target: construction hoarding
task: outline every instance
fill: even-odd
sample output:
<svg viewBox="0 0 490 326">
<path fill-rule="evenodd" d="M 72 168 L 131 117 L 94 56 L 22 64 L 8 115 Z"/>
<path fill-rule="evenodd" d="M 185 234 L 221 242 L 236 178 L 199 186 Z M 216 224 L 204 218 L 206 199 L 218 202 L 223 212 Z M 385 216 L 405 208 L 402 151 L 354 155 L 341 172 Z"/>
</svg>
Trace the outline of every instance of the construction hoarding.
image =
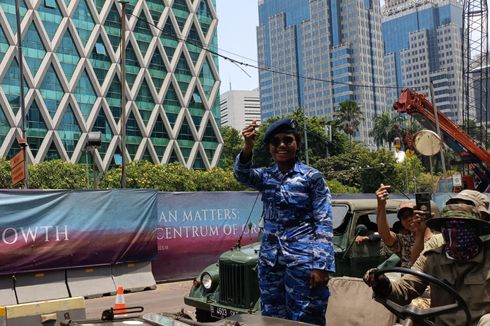
<svg viewBox="0 0 490 326">
<path fill-rule="evenodd" d="M 262 212 L 262 204 L 259 193 L 255 192 L 189 192 L 185 193 L 158 193 L 158 215 L 156 233 L 158 245 L 158 258 L 152 262 L 152 268 L 156 281 L 183 279 L 194 276 L 205 266 L 215 262 L 221 253 L 235 245 L 242 235 L 242 245 L 256 241 L 259 230 L 258 226 Z"/>
<path fill-rule="evenodd" d="M 106 191 L 0 191 L 0 253 L 0 275 L 36 271 L 103 265 L 151 260 L 157 253 L 156 236 L 157 192 L 149 190 L 108 190 Z"/>
</svg>

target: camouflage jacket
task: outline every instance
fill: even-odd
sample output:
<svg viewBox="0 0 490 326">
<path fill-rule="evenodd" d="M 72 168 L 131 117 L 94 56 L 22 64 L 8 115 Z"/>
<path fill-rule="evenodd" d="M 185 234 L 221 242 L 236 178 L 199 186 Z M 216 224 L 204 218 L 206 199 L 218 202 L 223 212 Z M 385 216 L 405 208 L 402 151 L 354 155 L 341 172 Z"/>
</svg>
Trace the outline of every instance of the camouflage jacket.
<svg viewBox="0 0 490 326">
<path fill-rule="evenodd" d="M 264 232 L 260 254 L 260 258 L 272 266 L 275 264 L 278 254 L 283 254 L 288 266 L 306 264 L 306 268 L 335 271 L 332 222 L 331 197 L 329 189 L 320 172 L 300 162 L 296 162 L 293 169 L 283 174 L 276 165 L 266 168 L 251 168 L 251 161 L 240 164 L 240 153 L 236 159 L 234 167 L 234 174 L 238 181 L 245 185 L 261 192 L 263 205 Z"/>
</svg>

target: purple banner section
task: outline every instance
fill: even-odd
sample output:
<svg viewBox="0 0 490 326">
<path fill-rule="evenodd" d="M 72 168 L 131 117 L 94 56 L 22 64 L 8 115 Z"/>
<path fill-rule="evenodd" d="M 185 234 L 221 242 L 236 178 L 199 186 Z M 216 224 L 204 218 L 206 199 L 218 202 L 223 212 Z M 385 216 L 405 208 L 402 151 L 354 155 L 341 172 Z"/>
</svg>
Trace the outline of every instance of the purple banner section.
<svg viewBox="0 0 490 326">
<path fill-rule="evenodd" d="M 158 246 L 158 258 L 152 262 L 153 273 L 157 281 L 167 281 L 193 277 L 208 265 L 216 262 L 220 254 L 234 246 L 243 233 L 241 245 L 256 241 L 258 233 L 258 225 L 262 211 L 262 204 L 258 192 L 192 192 L 190 193 L 158 193 L 158 224 L 156 231 Z"/>
<path fill-rule="evenodd" d="M 153 191 L 139 190 L 77 191 L 32 191 L 0 191 L 0 274 L 9 274 L 22 272 L 82 267 L 151 260 L 157 254 L 156 237 L 157 193 Z"/>
</svg>

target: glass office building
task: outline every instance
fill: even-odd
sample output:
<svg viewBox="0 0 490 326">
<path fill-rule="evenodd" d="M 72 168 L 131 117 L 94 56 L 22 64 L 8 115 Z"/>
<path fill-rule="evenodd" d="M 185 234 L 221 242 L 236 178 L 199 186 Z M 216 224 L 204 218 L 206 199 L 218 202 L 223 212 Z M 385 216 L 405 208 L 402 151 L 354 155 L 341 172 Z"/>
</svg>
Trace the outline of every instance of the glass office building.
<svg viewBox="0 0 490 326">
<path fill-rule="evenodd" d="M 385 111 L 385 98 L 383 66 L 383 54 L 381 32 L 381 16 L 379 1 L 365 0 L 344 1 L 336 0 L 297 0 L 293 1 L 275 0 L 259 0 L 259 25 L 257 29 L 258 57 L 262 69 L 259 74 L 262 120 L 289 113 L 302 107 L 309 116 L 325 116 L 330 120 L 342 101 L 355 100 L 360 107 L 364 115 L 359 132 L 354 135 L 356 139 L 372 146 L 376 145 L 368 135 L 371 129 L 374 116 Z"/>
<path fill-rule="evenodd" d="M 382 9 L 383 17 L 382 29 L 384 41 L 385 61 L 385 83 L 393 88 L 387 88 L 387 106 L 392 106 L 399 96 L 401 89 L 410 88 L 428 96 L 431 81 L 434 87 L 434 98 L 437 108 L 457 123 L 462 123 L 463 90 L 462 83 L 462 24 L 463 10 L 462 1 L 450 0 L 434 0 L 412 1 L 386 0 L 385 5 Z"/>
<path fill-rule="evenodd" d="M 114 157 L 124 154 L 120 145 L 121 133 L 121 87 L 120 44 L 121 6 L 118 0 L 20 0 L 20 10 L 22 37 L 24 92 L 29 162 L 34 163 L 54 159 L 62 159 L 75 163 L 92 162 L 92 155 L 86 155 L 85 149 L 89 131 L 102 132 L 102 144 L 93 154 L 93 161 L 100 171 L 105 171 L 115 163 Z M 126 62 L 127 77 L 124 81 L 127 101 L 126 146 L 125 156 L 127 161 L 144 160 L 161 164 L 180 162 L 190 168 L 203 169 L 215 167 L 218 163 L 223 141 L 217 128 L 220 124 L 218 63 L 216 57 L 202 47 L 217 48 L 215 0 L 130 0 L 127 5 L 126 36 L 127 41 Z M 22 120 L 20 106 L 20 84 L 19 61 L 17 57 L 17 32 L 14 0 L 0 0 L 0 157 L 10 159 L 19 149 L 16 139 L 21 137 Z"/>
</svg>

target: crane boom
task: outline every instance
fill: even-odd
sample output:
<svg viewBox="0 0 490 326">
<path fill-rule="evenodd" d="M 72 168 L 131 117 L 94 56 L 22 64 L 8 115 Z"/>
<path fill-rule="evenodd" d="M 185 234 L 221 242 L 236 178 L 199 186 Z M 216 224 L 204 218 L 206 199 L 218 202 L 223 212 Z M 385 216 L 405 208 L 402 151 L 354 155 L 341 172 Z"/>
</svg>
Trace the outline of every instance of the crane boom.
<svg viewBox="0 0 490 326">
<path fill-rule="evenodd" d="M 447 117 L 444 113 L 437 111 L 437 116 L 443 140 L 453 151 L 460 155 L 462 162 L 469 164 L 473 171 L 480 179 L 480 183 L 477 188 L 480 191 L 486 191 L 490 183 L 490 153 L 477 143 L 456 124 Z M 399 100 L 394 103 L 394 109 L 400 113 L 406 113 L 412 116 L 425 127 L 432 130 L 436 130 L 436 117 L 434 108 L 424 95 L 415 92 L 409 89 L 405 89 L 401 93 Z"/>
</svg>

